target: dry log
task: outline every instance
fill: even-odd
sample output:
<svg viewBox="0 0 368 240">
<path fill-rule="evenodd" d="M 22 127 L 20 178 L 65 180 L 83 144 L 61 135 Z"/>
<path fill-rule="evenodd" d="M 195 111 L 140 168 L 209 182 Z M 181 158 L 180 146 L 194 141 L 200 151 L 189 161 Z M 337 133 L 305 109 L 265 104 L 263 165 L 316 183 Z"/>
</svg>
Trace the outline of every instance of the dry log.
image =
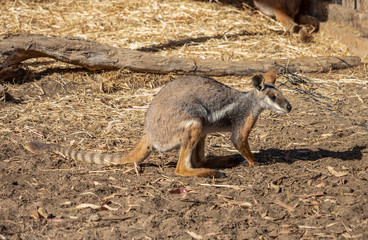
<svg viewBox="0 0 368 240">
<path fill-rule="evenodd" d="M 135 50 L 113 47 L 87 40 L 70 37 L 48 37 L 40 35 L 15 35 L 0 41 L 0 77 L 14 71 L 21 62 L 30 58 L 47 57 L 84 67 L 90 70 L 101 70 L 128 69 L 135 72 L 158 73 L 164 74 L 168 73 L 189 74 L 197 74 L 211 76 L 238 75 L 251 75 L 255 73 L 263 73 L 269 70 L 279 71 L 281 69 L 286 68 L 292 72 L 303 72 L 307 73 L 316 72 L 323 72 L 356 66 L 361 64 L 360 58 L 352 56 L 336 57 L 327 57 L 269 60 L 228 62 L 216 60 L 202 60 L 170 57 L 157 55 L 150 53 Z"/>
</svg>

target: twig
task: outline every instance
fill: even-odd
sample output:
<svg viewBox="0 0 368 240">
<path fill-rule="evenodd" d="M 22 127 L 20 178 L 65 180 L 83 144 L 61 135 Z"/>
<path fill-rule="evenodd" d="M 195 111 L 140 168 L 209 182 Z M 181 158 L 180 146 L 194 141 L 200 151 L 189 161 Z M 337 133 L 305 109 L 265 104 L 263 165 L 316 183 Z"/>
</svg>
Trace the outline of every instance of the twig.
<svg viewBox="0 0 368 240">
<path fill-rule="evenodd" d="M 240 190 L 245 189 L 249 187 L 253 187 L 251 186 L 244 186 L 228 185 L 212 184 L 200 184 L 198 185 L 205 186 L 215 187 L 224 188 L 231 188 L 236 190 Z"/>
</svg>

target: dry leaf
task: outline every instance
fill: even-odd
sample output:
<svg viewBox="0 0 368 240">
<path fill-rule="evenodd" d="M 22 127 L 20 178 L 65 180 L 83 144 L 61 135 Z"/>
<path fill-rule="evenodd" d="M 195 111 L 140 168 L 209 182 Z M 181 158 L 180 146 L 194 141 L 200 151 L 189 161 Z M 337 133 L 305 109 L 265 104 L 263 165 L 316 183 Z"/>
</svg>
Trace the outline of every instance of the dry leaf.
<svg viewBox="0 0 368 240">
<path fill-rule="evenodd" d="M 91 208 L 97 210 L 111 210 L 115 211 L 119 209 L 118 208 L 114 208 L 110 207 L 109 206 L 105 204 L 101 205 L 90 204 L 84 203 L 86 204 L 80 204 L 75 207 L 77 209 Z"/>
<path fill-rule="evenodd" d="M 91 215 L 89 218 L 90 221 L 98 221 L 102 218 L 97 214 L 93 214 L 95 215 Z"/>
<path fill-rule="evenodd" d="M 316 192 L 318 193 L 314 193 L 305 195 L 299 195 L 300 198 L 305 199 L 312 197 L 320 197 L 324 196 L 324 192 Z"/>
<path fill-rule="evenodd" d="M 296 209 L 295 208 L 288 205 L 280 201 L 275 201 L 274 203 L 284 208 L 290 212 L 292 212 Z"/>
<path fill-rule="evenodd" d="M 78 205 L 74 208 L 79 209 L 89 208 L 96 209 L 96 210 L 101 208 L 101 206 L 93 204 L 80 204 Z"/>
<path fill-rule="evenodd" d="M 281 187 L 280 186 L 275 184 L 272 182 L 271 181 L 269 185 L 273 190 L 274 188 L 275 193 L 280 193 L 281 191 Z"/>
<path fill-rule="evenodd" d="M 50 218 L 50 214 L 47 213 L 47 210 L 41 207 L 40 206 L 37 210 L 37 211 L 41 217 L 42 216 L 45 220 L 46 219 Z"/>
<path fill-rule="evenodd" d="M 343 233 L 342 236 L 347 239 L 359 239 L 364 236 L 363 235 L 363 234 L 352 235 L 348 233 Z"/>
<path fill-rule="evenodd" d="M 33 210 L 35 211 L 32 211 L 31 210 L 30 215 L 32 218 L 37 220 L 40 219 L 40 216 L 37 210 Z"/>
<path fill-rule="evenodd" d="M 200 184 L 198 185 L 205 186 L 217 187 L 224 188 L 231 188 L 235 190 L 242 190 L 246 188 L 246 186 L 242 186 L 230 185 L 214 184 Z M 247 186 L 250 187 L 250 185 Z"/>
<path fill-rule="evenodd" d="M 67 206 L 72 204 L 71 201 L 66 201 L 60 204 L 63 206 Z"/>
<path fill-rule="evenodd" d="M 288 228 L 284 228 L 281 230 L 279 230 L 281 231 L 277 234 L 282 235 L 288 234 L 292 232 L 292 228 L 290 227 L 286 227 Z"/>
<path fill-rule="evenodd" d="M 187 231 L 188 234 L 195 239 L 203 239 L 203 237 L 202 236 L 190 231 Z"/>
<path fill-rule="evenodd" d="M 9 128 L 2 128 L 1 130 L 0 128 L 0 132 L 11 132 L 13 131 Z"/>
<path fill-rule="evenodd" d="M 35 210 L 30 212 L 30 216 L 35 219 L 40 219 L 42 218 L 47 219 L 51 218 L 52 215 L 47 213 L 47 212 L 44 208 L 40 207 L 38 207 L 37 210 Z"/>
<path fill-rule="evenodd" d="M 177 189 L 176 189 L 169 191 L 169 193 L 174 194 L 181 194 L 188 193 L 194 190 L 190 189 L 187 189 L 179 188 Z"/>
<path fill-rule="evenodd" d="M 252 203 L 248 202 L 241 202 L 243 203 L 239 203 L 239 206 L 242 208 L 248 208 L 252 207 Z"/>
<path fill-rule="evenodd" d="M 59 218 L 56 218 L 52 219 L 48 219 L 49 222 L 60 223 L 64 222 L 66 220 L 64 219 Z"/>
<path fill-rule="evenodd" d="M 341 180 L 340 178 L 340 184 L 343 185 L 347 183 L 346 179 L 342 178 Z"/>
<path fill-rule="evenodd" d="M 104 201 L 105 199 L 105 201 L 115 197 L 115 196 L 119 196 L 122 194 L 118 193 L 114 193 L 110 195 L 103 198 Z"/>
<path fill-rule="evenodd" d="M 102 208 L 104 208 L 108 210 L 115 211 L 119 210 L 117 209 L 119 208 L 113 208 L 105 204 L 106 205 L 102 205 Z"/>
<path fill-rule="evenodd" d="M 314 188 L 322 188 L 326 186 L 326 183 L 324 182 L 322 182 L 314 186 Z"/>
<path fill-rule="evenodd" d="M 349 174 L 348 172 L 339 172 L 335 170 L 334 169 L 333 167 L 329 166 L 327 166 L 328 171 L 333 175 L 336 177 L 340 177 L 345 176 Z"/>
</svg>

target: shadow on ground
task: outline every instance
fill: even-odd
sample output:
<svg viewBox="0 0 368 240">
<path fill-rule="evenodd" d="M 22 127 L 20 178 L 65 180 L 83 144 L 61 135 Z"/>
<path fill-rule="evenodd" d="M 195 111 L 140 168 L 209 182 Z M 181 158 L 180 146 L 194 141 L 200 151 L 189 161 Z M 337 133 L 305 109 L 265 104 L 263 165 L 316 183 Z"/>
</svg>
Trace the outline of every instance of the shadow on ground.
<svg viewBox="0 0 368 240">
<path fill-rule="evenodd" d="M 264 164 L 270 164 L 276 162 L 281 162 L 292 163 L 296 161 L 315 161 L 324 158 L 330 157 L 335 159 L 339 159 L 343 161 L 352 160 L 361 160 L 363 155 L 362 152 L 367 146 L 356 146 L 351 149 L 344 151 L 332 151 L 320 148 L 315 151 L 308 149 L 301 149 L 285 150 L 275 149 L 259 150 L 261 151 L 254 156 L 258 159 L 259 163 Z"/>
</svg>

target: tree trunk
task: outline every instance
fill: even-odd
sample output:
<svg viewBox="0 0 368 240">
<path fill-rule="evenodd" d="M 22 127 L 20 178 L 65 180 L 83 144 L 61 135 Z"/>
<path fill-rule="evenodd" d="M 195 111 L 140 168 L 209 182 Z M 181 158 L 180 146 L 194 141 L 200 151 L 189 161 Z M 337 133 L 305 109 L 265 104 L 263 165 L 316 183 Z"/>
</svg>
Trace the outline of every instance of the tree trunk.
<svg viewBox="0 0 368 240">
<path fill-rule="evenodd" d="M 112 47 L 95 42 L 71 37 L 47 37 L 40 35 L 16 35 L 0 41 L 0 76 L 7 75 L 16 69 L 19 63 L 29 58 L 47 57 L 84 67 L 90 70 L 101 70 L 128 69 L 135 72 L 158 73 L 165 74 L 169 73 L 188 74 L 195 74 L 211 76 L 240 75 L 240 76 L 266 72 L 269 70 L 279 71 L 286 68 L 292 72 L 303 72 L 307 73 L 316 72 L 323 72 L 356 66 L 361 64 L 360 58 L 352 56 L 336 57 L 327 57 L 269 60 L 260 60 L 256 61 L 250 60 L 234 62 L 228 62 L 216 60 L 206 60 L 178 58 L 156 55 L 149 53 L 128 49 Z"/>
</svg>

